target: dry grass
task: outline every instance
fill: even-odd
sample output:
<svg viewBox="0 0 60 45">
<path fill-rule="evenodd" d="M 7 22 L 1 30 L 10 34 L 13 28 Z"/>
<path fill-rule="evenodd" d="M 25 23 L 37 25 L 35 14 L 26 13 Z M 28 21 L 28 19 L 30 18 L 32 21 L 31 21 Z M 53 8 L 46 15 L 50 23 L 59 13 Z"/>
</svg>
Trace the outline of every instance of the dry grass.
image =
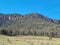
<svg viewBox="0 0 60 45">
<path fill-rule="evenodd" d="M 8 36 L 0 35 L 0 45 L 60 45 L 60 38 L 54 38 L 51 40 L 50 41 L 48 37 L 35 36 L 16 36 L 14 37 L 10 36 L 12 37 Z"/>
</svg>

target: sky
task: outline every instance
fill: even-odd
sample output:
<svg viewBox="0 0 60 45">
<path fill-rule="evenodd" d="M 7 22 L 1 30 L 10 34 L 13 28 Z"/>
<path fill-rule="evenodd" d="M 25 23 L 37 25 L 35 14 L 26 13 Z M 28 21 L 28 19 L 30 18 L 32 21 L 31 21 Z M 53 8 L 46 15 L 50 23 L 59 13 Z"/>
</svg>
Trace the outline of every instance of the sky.
<svg viewBox="0 0 60 45">
<path fill-rule="evenodd" d="M 15 13 L 24 14 L 22 15 L 34 12 L 36 12 L 43 15 L 53 19 L 59 19 L 60 21 L 60 0 L 0 0 L 0 13 L 8 14 L 13 13 Z"/>
</svg>

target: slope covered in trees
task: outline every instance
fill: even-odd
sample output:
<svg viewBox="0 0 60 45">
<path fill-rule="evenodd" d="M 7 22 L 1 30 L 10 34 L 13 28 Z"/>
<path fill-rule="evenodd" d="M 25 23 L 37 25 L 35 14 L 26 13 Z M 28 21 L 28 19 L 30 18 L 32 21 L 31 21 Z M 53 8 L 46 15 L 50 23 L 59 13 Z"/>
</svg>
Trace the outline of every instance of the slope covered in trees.
<svg viewBox="0 0 60 45">
<path fill-rule="evenodd" d="M 23 15 L 19 14 L 0 14 L 0 34 L 8 35 L 12 36 L 19 35 L 29 35 L 42 36 L 47 36 L 56 37 L 60 37 L 60 20 L 54 20 L 49 18 L 37 13 L 30 13 L 32 14 L 27 14 Z"/>
</svg>

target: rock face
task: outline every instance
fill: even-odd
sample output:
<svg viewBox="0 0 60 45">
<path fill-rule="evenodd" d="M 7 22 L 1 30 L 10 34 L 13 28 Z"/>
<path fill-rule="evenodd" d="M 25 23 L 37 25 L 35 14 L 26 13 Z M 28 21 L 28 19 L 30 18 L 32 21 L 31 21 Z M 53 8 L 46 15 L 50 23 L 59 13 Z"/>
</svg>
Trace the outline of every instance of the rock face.
<svg viewBox="0 0 60 45">
<path fill-rule="evenodd" d="M 15 20 L 20 18 L 22 16 L 19 14 L 0 14 L 0 18 L 7 20 Z"/>
<path fill-rule="evenodd" d="M 37 13 L 30 13 L 32 14 L 27 14 L 23 15 L 19 14 L 0 14 L 0 25 L 2 21 L 3 23 L 5 19 L 6 20 L 8 21 L 8 20 L 12 21 L 13 20 L 14 21 L 15 20 L 28 19 L 38 19 L 43 20 L 49 22 L 57 23 L 60 24 L 60 20 L 54 20 L 49 18 Z"/>
</svg>

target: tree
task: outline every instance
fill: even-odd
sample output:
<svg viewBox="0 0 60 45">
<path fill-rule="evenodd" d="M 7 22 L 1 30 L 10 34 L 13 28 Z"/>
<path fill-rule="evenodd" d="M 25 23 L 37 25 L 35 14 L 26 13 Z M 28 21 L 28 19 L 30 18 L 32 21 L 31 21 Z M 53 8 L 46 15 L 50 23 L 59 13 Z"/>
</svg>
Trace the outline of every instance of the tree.
<svg viewBox="0 0 60 45">
<path fill-rule="evenodd" d="M 13 31 L 11 30 L 10 30 L 8 35 L 13 35 Z"/>
<path fill-rule="evenodd" d="M 52 38 L 51 32 L 49 32 L 49 40 L 53 39 Z"/>
<path fill-rule="evenodd" d="M 35 31 L 32 33 L 35 35 L 37 35 L 37 32 Z"/>
<path fill-rule="evenodd" d="M 8 34 L 7 30 L 3 29 L 2 28 L 1 32 L 3 35 L 7 35 Z"/>
</svg>

